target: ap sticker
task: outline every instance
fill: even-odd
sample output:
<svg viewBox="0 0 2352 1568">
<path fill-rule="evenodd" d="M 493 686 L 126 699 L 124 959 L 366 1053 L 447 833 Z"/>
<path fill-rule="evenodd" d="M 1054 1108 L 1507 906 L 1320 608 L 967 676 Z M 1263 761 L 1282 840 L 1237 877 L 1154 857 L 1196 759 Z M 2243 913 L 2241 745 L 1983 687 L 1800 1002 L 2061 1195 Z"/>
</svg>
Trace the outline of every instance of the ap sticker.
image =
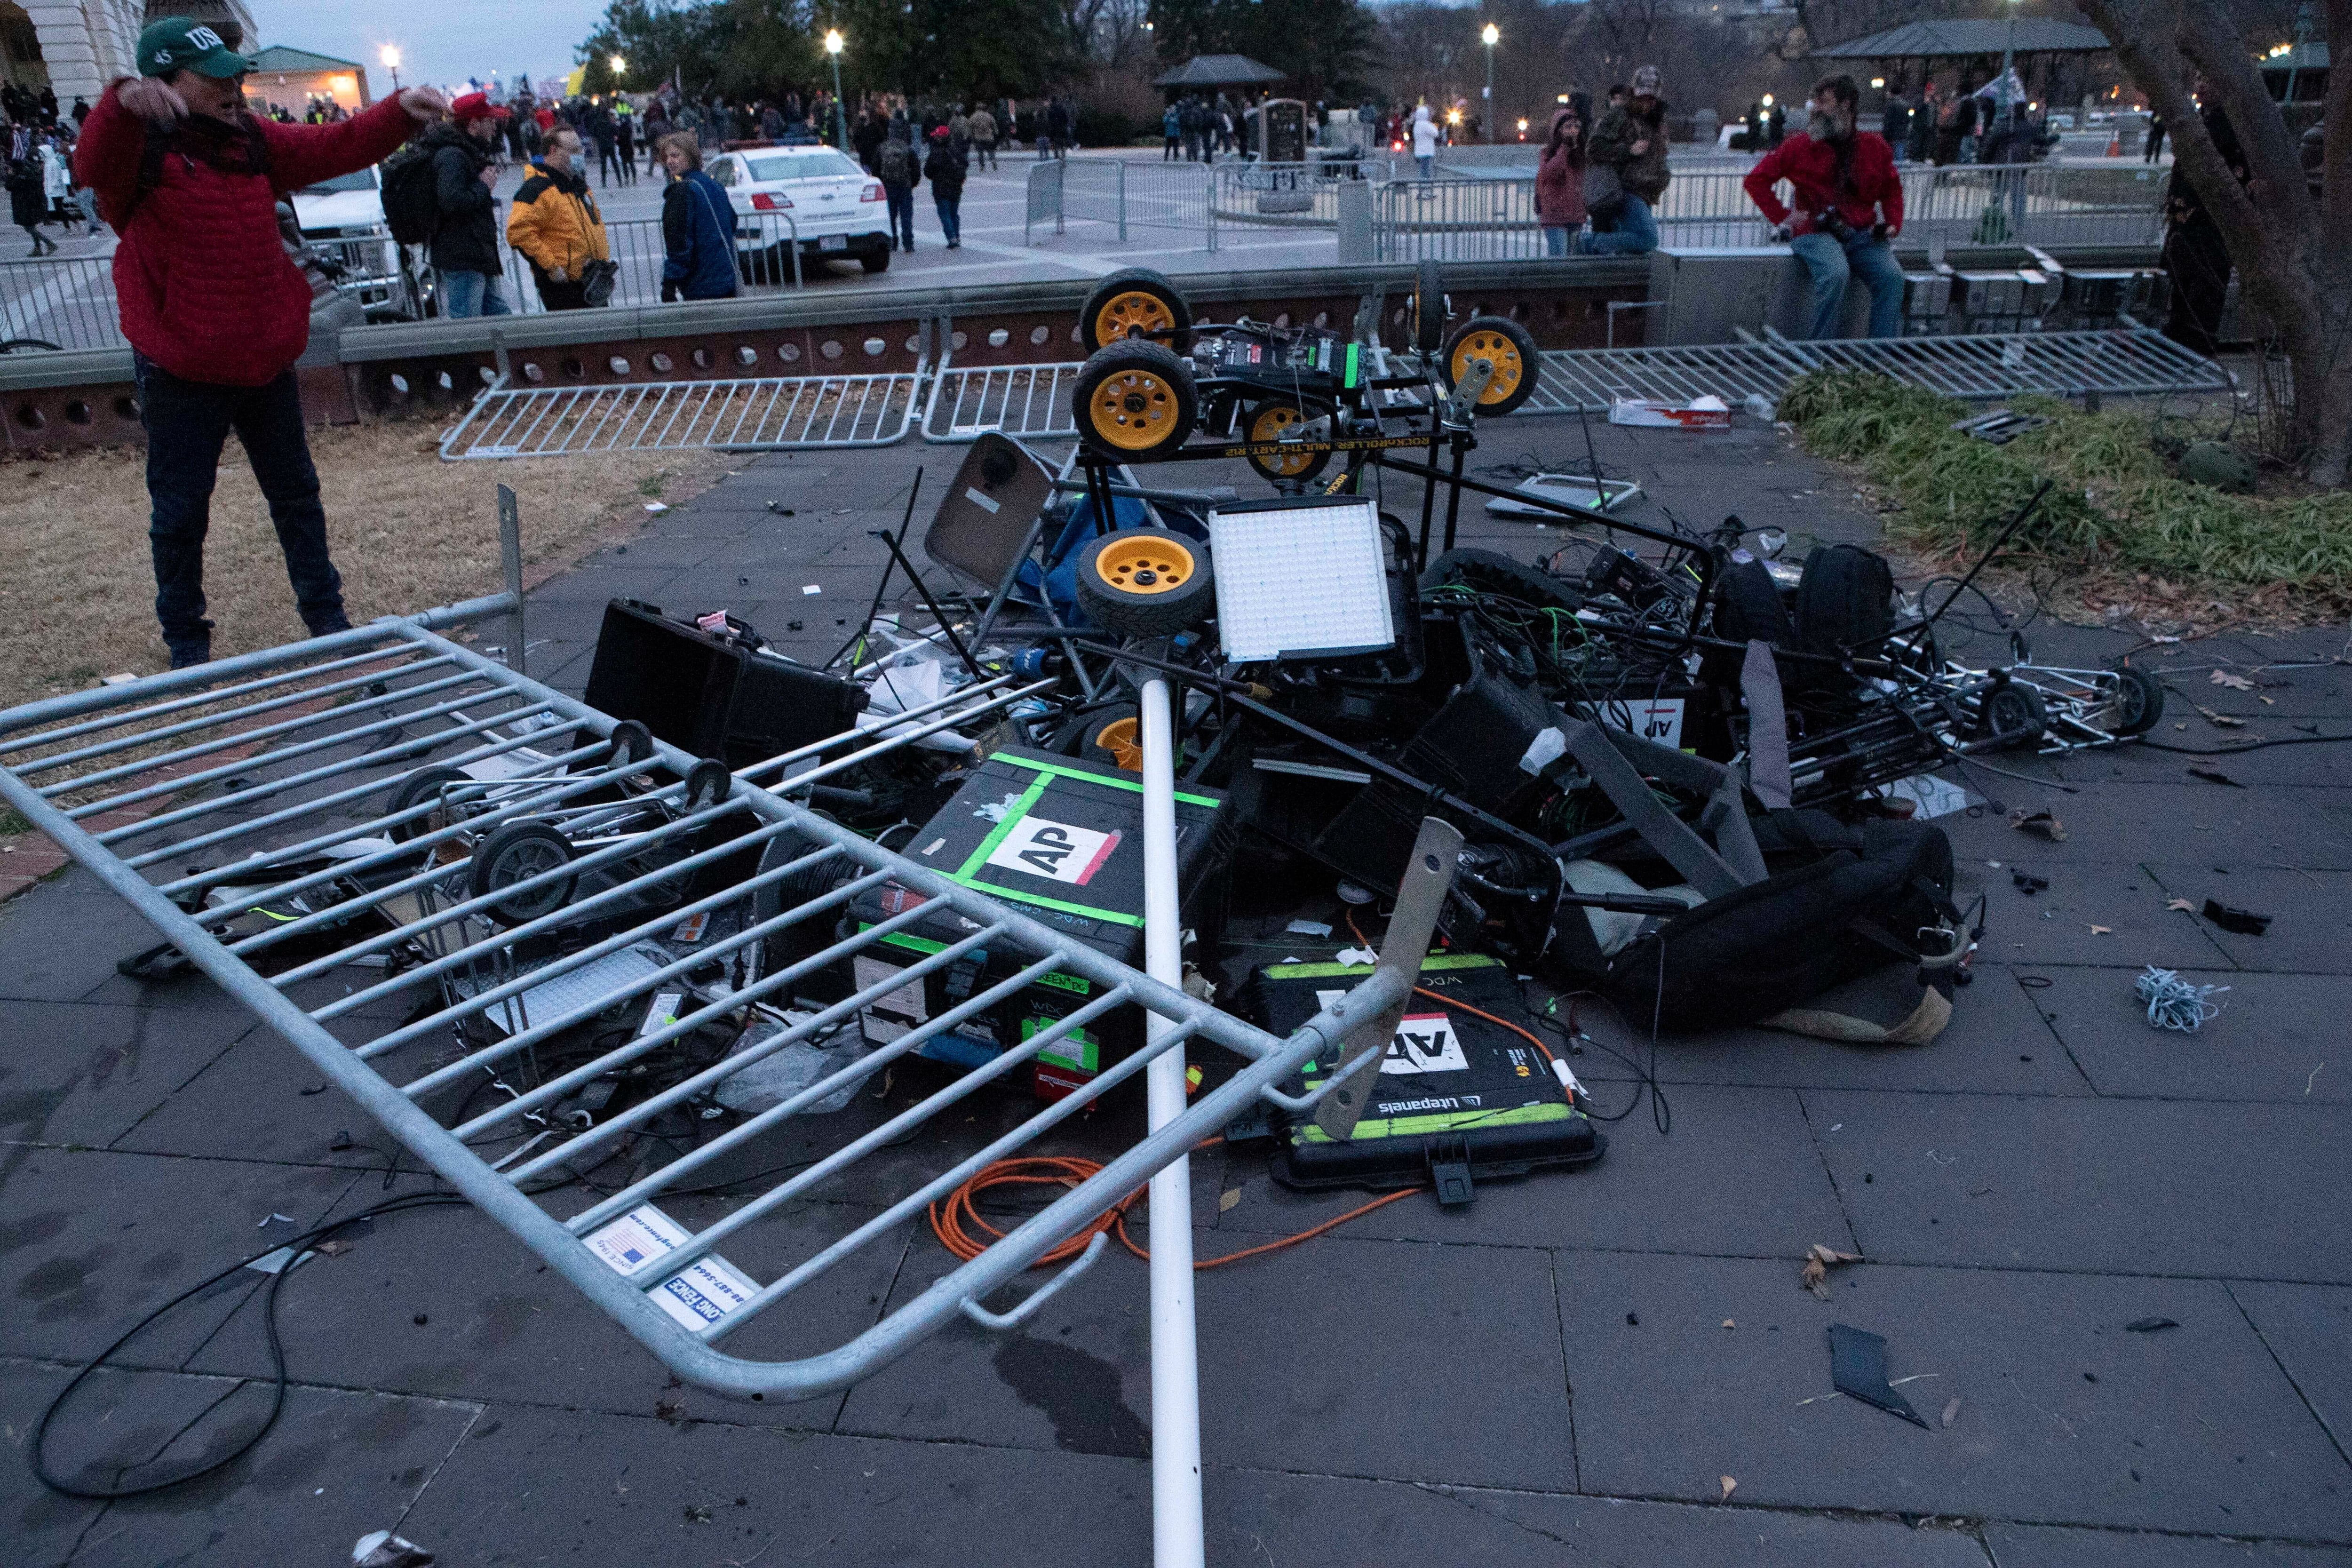
<svg viewBox="0 0 2352 1568">
<path fill-rule="evenodd" d="M 1120 834 L 1102 832 L 1032 816 L 1022 819 L 988 857 L 986 864 L 1071 885 L 1085 886 L 1108 859 L 1120 840 Z"/>
<path fill-rule="evenodd" d="M 1410 1013 L 1402 1019 L 1380 1069 L 1384 1076 L 1466 1070 L 1469 1063 L 1447 1014 L 1437 1012 L 1415 1015 Z M 1318 991 L 1320 1005 L 1328 1007 L 1346 994 L 1340 990 Z"/>
</svg>

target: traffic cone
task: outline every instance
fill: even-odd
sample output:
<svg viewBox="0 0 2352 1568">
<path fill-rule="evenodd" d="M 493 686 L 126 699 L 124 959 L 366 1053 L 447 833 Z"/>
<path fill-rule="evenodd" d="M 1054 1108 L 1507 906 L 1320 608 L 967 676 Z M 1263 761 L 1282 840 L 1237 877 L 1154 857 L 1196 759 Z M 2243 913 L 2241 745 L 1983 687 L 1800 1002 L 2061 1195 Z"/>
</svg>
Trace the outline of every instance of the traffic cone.
<svg viewBox="0 0 2352 1568">
<path fill-rule="evenodd" d="M 2111 139 L 2104 155 L 2111 158 L 2121 157 L 2122 148 L 2119 127 L 2111 128 Z"/>
</svg>

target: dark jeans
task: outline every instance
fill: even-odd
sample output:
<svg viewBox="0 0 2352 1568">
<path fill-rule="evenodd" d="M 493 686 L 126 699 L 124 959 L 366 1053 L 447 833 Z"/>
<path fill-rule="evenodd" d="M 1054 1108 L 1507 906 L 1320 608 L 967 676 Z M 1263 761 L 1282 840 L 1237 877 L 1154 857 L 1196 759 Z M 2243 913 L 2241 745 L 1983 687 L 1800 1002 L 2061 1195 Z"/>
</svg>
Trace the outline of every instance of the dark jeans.
<svg viewBox="0 0 2352 1568">
<path fill-rule="evenodd" d="M 342 629 L 348 625 L 337 571 L 330 559 L 319 482 L 309 451 L 295 375 L 290 369 L 259 388 L 184 381 L 141 355 L 134 360 L 142 421 L 148 433 L 147 478 L 152 504 L 150 538 L 157 588 L 155 612 L 175 662 L 207 658 L 213 623 L 205 617 L 203 556 L 212 495 L 226 435 L 235 429 L 271 512 L 302 621 L 313 636 Z"/>
<path fill-rule="evenodd" d="M 960 216 L 961 192 L 954 198 L 934 196 L 936 209 L 945 240 L 949 246 L 959 246 L 961 230 Z"/>
<path fill-rule="evenodd" d="M 911 252 L 915 248 L 913 187 L 885 183 L 884 186 L 887 205 L 887 214 L 891 233 L 905 250 Z"/>
</svg>

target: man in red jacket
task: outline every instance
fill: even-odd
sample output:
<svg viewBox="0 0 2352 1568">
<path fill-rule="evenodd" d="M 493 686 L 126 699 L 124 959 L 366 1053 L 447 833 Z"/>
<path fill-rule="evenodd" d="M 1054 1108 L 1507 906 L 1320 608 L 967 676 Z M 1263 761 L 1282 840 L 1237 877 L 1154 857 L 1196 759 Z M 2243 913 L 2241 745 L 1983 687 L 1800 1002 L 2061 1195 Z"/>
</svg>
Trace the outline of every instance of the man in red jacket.
<svg viewBox="0 0 2352 1568">
<path fill-rule="evenodd" d="M 175 668 L 207 661 L 213 624 L 204 616 L 203 552 L 215 475 L 228 430 L 236 429 L 269 507 L 303 622 L 314 637 L 348 627 L 291 365 L 308 344 L 311 289 L 288 254 L 274 215 L 278 196 L 379 162 L 446 107 L 437 91 L 412 88 L 340 124 L 283 125 L 247 112 L 241 86 L 250 65 L 205 25 L 178 16 L 148 26 L 138 42 L 139 76 L 112 83 L 90 113 L 75 153 L 75 177 L 96 191 L 102 214 L 121 237 L 112 263 L 121 328 L 131 347 L 145 429 L 157 615 Z"/>
<path fill-rule="evenodd" d="M 1815 309 L 1811 337 L 1818 340 L 1839 335 L 1849 281 L 1858 273 L 1871 291 L 1870 337 L 1899 336 L 1905 280 L 1888 243 L 1901 229 L 1904 215 L 1902 184 L 1885 138 L 1857 130 L 1858 89 L 1851 76 L 1823 78 L 1812 89 L 1808 131 L 1789 138 L 1758 163 L 1744 178 L 1744 188 L 1773 226 L 1775 239 L 1788 241 L 1811 275 Z M 1781 204 L 1773 187 L 1783 178 L 1791 184 L 1797 202 L 1793 209 Z"/>
</svg>

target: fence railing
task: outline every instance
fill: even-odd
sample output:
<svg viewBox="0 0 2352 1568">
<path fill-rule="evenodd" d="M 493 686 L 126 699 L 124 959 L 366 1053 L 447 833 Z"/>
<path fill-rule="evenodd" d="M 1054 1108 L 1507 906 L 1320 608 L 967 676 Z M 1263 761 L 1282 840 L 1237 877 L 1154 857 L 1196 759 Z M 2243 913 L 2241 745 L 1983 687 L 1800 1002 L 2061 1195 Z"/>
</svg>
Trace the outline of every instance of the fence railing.
<svg viewBox="0 0 2352 1568">
<path fill-rule="evenodd" d="M 796 225 L 789 213 L 736 214 L 735 246 L 739 292 L 752 293 L 800 285 L 803 277 Z M 620 267 L 610 304 L 638 305 L 658 302 L 666 247 L 660 219 L 610 221 L 605 226 L 610 258 Z M 506 272 L 509 303 L 520 313 L 544 310 L 529 261 L 519 253 L 509 250 Z M 876 225 L 884 226 L 877 204 Z"/>
<path fill-rule="evenodd" d="M 1907 168 L 1903 174 L 1906 238 L 1915 244 L 2153 247 L 2162 240 L 2164 177 L 2159 170 L 2031 165 Z M 1375 195 L 1375 256 L 1381 260 L 1523 258 L 1543 254 L 1530 178 L 1431 180 L 1405 179 L 1383 184 Z M 1677 171 L 1653 209 L 1663 247 L 1719 250 L 1769 244 L 1769 227 L 1746 191 L 1738 170 Z M 1794 197 L 1784 181 L 1777 189 L 1784 205 Z"/>
<path fill-rule="evenodd" d="M 1099 159 L 1066 160 L 1043 160 L 1032 165 L 1027 174 L 1024 243 L 1033 243 L 1036 228 L 1050 221 L 1055 234 L 1064 234 L 1072 221 L 1099 223 L 1114 226 L 1124 242 L 1135 227 L 1162 228 L 1205 235 L 1210 248 L 1215 248 L 1210 194 L 1212 167 L 1203 163 Z"/>
<path fill-rule="evenodd" d="M 0 263 L 0 337 L 8 342 L 68 349 L 105 349 L 123 346 L 110 258 L 73 258 Z"/>
<path fill-rule="evenodd" d="M 1324 158 L 1303 163 L 1222 163 L 1210 168 L 1209 205 L 1213 227 L 1210 248 L 1216 248 L 1213 226 L 1226 225 L 1332 228 L 1337 225 L 1340 189 L 1350 184 L 1388 183 L 1398 176 L 1397 160 L 1378 153 L 1360 158 Z"/>
</svg>

